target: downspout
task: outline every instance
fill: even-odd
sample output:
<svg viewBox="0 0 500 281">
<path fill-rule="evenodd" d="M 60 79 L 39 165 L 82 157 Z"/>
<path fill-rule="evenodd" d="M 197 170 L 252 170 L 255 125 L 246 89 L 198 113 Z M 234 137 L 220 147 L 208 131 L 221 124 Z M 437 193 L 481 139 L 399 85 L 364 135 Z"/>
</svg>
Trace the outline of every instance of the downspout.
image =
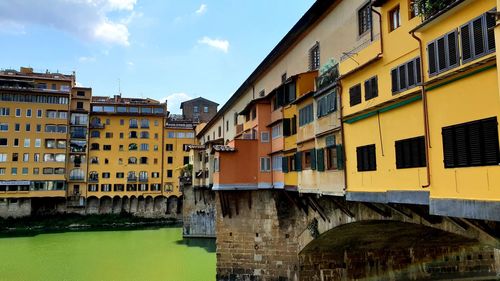
<svg viewBox="0 0 500 281">
<path fill-rule="evenodd" d="M 383 45 L 382 27 L 382 17 L 381 13 L 380 13 L 371 7 L 371 11 L 378 15 L 379 21 L 379 28 L 380 46 L 380 50 L 379 55 L 382 55 L 383 53 L 384 43 Z M 373 26 L 371 26 L 371 33 L 373 33 Z M 373 40 L 373 34 L 372 36 L 372 42 Z"/>
<path fill-rule="evenodd" d="M 344 123 L 342 119 L 343 113 L 342 92 L 342 85 L 340 80 L 337 80 L 338 85 L 339 99 L 339 105 L 340 103 L 339 110 L 340 118 L 341 132 L 342 146 L 343 144 L 342 155 L 344 163 L 344 186 L 343 190 L 346 191 L 347 189 L 347 169 L 346 160 L 347 162 L 346 153 L 346 145 L 344 131 Z"/>
<path fill-rule="evenodd" d="M 429 123 L 428 104 L 427 97 L 425 89 L 425 76 L 423 70 L 424 70 L 423 63 L 423 53 L 422 42 L 420 38 L 416 36 L 414 31 L 411 31 L 410 33 L 412 37 L 418 41 L 419 47 L 420 58 L 421 82 L 421 92 L 423 104 L 424 124 L 424 134 L 425 144 L 426 166 L 427 184 L 423 185 L 422 184 L 422 188 L 428 188 L 431 184 L 430 169 L 429 152 L 430 147 L 431 149 L 430 136 Z"/>
</svg>

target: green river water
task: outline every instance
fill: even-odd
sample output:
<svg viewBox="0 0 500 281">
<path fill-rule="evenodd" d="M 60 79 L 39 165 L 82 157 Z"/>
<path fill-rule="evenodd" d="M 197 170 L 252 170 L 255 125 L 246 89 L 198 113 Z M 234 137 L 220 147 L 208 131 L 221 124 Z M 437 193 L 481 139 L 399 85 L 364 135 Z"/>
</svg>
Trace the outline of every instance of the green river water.
<svg viewBox="0 0 500 281">
<path fill-rule="evenodd" d="M 216 265 L 215 244 L 213 240 L 183 240 L 180 227 L 139 230 L 71 232 L 47 234 L 41 234 L 29 237 L 22 237 L 0 238 L 0 280 L 18 281 L 30 281 L 34 280 L 53 281 L 63 280 L 74 281 L 80 280 L 91 281 L 111 280 L 128 281 L 154 281 L 159 280 L 178 281 L 208 281 L 215 280 Z"/>
</svg>

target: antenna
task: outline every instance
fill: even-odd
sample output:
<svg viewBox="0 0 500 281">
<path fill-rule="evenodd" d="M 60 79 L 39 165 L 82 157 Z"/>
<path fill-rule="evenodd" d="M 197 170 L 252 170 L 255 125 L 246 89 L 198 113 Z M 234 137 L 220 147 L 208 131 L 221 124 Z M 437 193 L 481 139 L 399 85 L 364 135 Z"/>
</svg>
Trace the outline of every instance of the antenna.
<svg viewBox="0 0 500 281">
<path fill-rule="evenodd" d="M 118 93 L 121 98 L 121 81 L 119 77 L 118 79 Z"/>
</svg>

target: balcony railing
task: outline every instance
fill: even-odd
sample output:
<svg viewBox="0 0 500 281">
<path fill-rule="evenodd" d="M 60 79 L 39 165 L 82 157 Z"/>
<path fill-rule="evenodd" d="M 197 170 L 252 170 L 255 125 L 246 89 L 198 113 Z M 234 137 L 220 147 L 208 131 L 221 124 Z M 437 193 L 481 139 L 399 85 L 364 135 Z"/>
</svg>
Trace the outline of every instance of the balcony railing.
<svg viewBox="0 0 500 281">
<path fill-rule="evenodd" d="M 129 182 L 137 182 L 138 178 L 136 177 L 128 177 L 127 180 Z"/>
<path fill-rule="evenodd" d="M 85 177 L 83 176 L 71 176 L 70 175 L 69 180 L 74 181 L 84 181 L 85 179 Z M 90 182 L 90 179 L 89 180 Z"/>
<path fill-rule="evenodd" d="M 90 123 L 90 128 L 93 129 L 102 129 L 106 126 L 104 124 L 100 123 Z"/>
<path fill-rule="evenodd" d="M 88 180 L 88 182 L 98 182 L 98 178 L 90 177 Z"/>
<path fill-rule="evenodd" d="M 71 138 L 76 139 L 86 139 L 86 133 L 78 132 L 71 132 L 70 135 Z"/>
<path fill-rule="evenodd" d="M 139 177 L 139 182 L 148 182 L 148 178 L 145 178 Z"/>
<path fill-rule="evenodd" d="M 316 86 L 317 90 L 319 90 L 328 86 L 336 82 L 339 77 L 338 63 L 334 65 L 328 66 L 327 65 L 327 69 L 321 74 L 316 78 Z"/>
</svg>

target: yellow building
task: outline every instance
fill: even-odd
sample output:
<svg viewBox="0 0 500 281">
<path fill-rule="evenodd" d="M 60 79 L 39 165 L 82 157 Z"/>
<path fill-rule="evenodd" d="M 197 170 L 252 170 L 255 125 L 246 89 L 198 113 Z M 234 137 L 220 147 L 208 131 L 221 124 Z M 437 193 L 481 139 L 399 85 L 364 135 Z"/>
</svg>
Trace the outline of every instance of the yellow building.
<svg viewBox="0 0 500 281">
<path fill-rule="evenodd" d="M 163 166 L 162 156 L 163 148 L 162 144 L 167 114 L 166 105 L 150 99 L 123 98 L 119 96 L 112 97 L 93 97 L 90 124 L 88 170 L 88 182 L 87 195 L 99 197 L 106 196 L 112 197 L 117 196 L 150 196 L 155 197 L 163 194 L 162 182 Z"/>
<path fill-rule="evenodd" d="M 21 68 L 22 71 L 6 70 L 0 72 L 0 198 L 10 198 L 6 201 L 2 199 L 0 209 L 4 207 L 9 210 L 14 210 L 12 216 L 29 214 L 29 208 L 24 208 L 28 213 L 14 211 L 20 206 L 30 201 L 26 198 L 53 197 L 66 198 L 66 167 L 68 143 L 69 107 L 72 89 L 75 81 L 75 76 L 56 73 L 36 73 L 30 68 Z"/>
</svg>

